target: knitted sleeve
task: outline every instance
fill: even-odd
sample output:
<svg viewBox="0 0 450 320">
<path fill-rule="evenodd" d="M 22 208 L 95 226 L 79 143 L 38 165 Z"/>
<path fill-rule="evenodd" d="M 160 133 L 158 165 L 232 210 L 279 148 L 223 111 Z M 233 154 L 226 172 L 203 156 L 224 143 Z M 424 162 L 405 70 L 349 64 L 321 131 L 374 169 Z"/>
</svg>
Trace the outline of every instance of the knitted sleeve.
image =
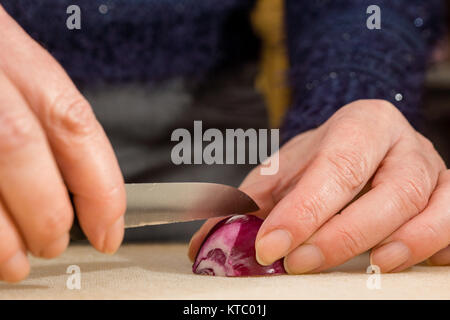
<svg viewBox="0 0 450 320">
<path fill-rule="evenodd" d="M 245 25 L 245 18 L 253 4 L 253 0 L 117 0 L 111 1 L 99 0 L 0 0 L 0 3 L 9 13 L 31 36 L 48 50 L 62 65 L 72 79 L 79 83 L 93 83 L 98 81 L 119 82 L 137 81 L 156 82 L 176 77 L 201 78 L 220 66 L 234 59 L 246 59 L 247 52 L 251 56 L 254 44 L 251 39 L 250 26 Z M 67 7 L 77 4 L 81 11 L 81 30 L 70 30 L 66 27 Z"/>
<path fill-rule="evenodd" d="M 420 117 L 420 106 L 426 66 L 436 41 L 441 38 L 444 28 L 444 3 L 439 0 L 315 0 L 309 1 L 286 0 L 286 24 L 290 66 L 289 79 L 293 91 L 292 104 L 285 118 L 282 130 L 282 135 L 284 142 L 299 133 L 319 126 L 331 116 L 336 110 L 352 101 L 359 99 L 384 99 L 391 102 L 416 126 Z M 377 5 L 380 9 L 380 29 L 369 29 L 366 23 L 371 14 L 366 12 L 369 5 Z"/>
</svg>

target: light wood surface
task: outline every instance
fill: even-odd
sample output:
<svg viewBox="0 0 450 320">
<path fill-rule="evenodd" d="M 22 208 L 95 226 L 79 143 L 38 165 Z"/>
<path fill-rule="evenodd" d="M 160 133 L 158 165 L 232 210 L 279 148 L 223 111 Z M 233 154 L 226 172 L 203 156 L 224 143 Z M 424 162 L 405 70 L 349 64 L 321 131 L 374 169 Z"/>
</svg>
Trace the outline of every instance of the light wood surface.
<svg viewBox="0 0 450 320">
<path fill-rule="evenodd" d="M 0 299 L 450 299 L 450 267 L 435 267 L 420 265 L 402 273 L 381 275 L 381 289 L 367 289 L 367 280 L 371 276 L 365 272 L 369 263 L 367 254 L 359 256 L 340 267 L 329 272 L 315 275 L 259 277 L 247 278 L 229 278 L 194 275 L 191 270 L 191 264 L 186 255 L 187 244 L 129 244 L 123 246 L 115 255 L 109 256 L 98 253 L 89 246 L 81 245 L 72 246 L 59 258 L 52 260 L 32 259 L 32 272 L 27 280 L 18 284 L 0 283 Z M 66 285 L 69 276 L 66 272 L 69 265 L 79 265 L 81 272 L 81 290 L 69 290 Z"/>
</svg>

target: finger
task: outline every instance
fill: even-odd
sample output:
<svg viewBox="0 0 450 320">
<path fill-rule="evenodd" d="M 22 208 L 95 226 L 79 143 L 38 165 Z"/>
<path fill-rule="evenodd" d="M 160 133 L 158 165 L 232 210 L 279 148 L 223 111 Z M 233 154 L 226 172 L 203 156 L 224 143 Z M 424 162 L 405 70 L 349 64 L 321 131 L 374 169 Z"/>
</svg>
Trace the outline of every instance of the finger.
<svg viewBox="0 0 450 320">
<path fill-rule="evenodd" d="M 87 101 L 83 98 L 62 68 L 50 55 L 27 35 L 4 11 L 0 11 L 0 66 L 23 94 L 44 128 L 50 145 L 67 186 L 74 195 L 74 200 L 81 227 L 94 247 L 101 251 L 112 253 L 118 248 L 123 237 L 123 216 L 126 204 L 124 184 L 122 175 L 112 148 L 105 134 Z"/>
<path fill-rule="evenodd" d="M 371 264 L 379 266 L 382 272 L 395 272 L 403 270 L 411 266 L 421 262 L 435 254 L 437 254 L 430 260 L 442 265 L 450 263 L 450 251 L 448 247 L 450 241 L 450 169 L 441 174 L 436 188 L 431 198 L 427 207 L 417 216 L 402 226 L 384 241 L 382 245 L 373 250 L 371 254 Z"/>
<path fill-rule="evenodd" d="M 325 221 L 338 212 L 360 192 L 374 173 L 376 169 L 388 151 L 396 142 L 399 138 L 402 127 L 397 120 L 398 116 L 392 107 L 387 107 L 383 105 L 372 111 L 386 116 L 368 117 L 369 112 L 361 112 L 361 108 L 365 108 L 367 104 L 374 102 L 360 102 L 356 105 L 345 107 L 326 123 L 327 133 L 318 147 L 316 158 L 312 161 L 295 187 L 287 196 L 276 205 L 263 224 L 258 234 L 256 242 L 257 261 L 266 266 L 284 256 L 311 236 Z"/>
<path fill-rule="evenodd" d="M 241 184 L 240 189 L 252 198 L 258 204 L 260 211 L 250 213 L 264 219 L 273 208 L 278 201 L 287 194 L 300 178 L 303 171 L 312 156 L 310 152 L 315 141 L 320 138 L 315 131 L 309 131 L 294 138 L 286 144 L 276 153 L 272 157 L 277 156 L 280 166 L 278 172 L 273 175 L 261 175 L 261 164 L 253 169 L 247 176 Z M 220 221 L 225 218 L 216 218 L 207 220 L 197 232 L 193 235 L 189 244 L 188 257 L 193 261 L 204 239 L 212 228 Z M 312 137 L 315 133 L 316 137 Z"/>
<path fill-rule="evenodd" d="M 428 263 L 431 265 L 442 266 L 450 265 L 450 246 L 448 246 L 448 247 L 441 250 L 428 259 Z"/>
<path fill-rule="evenodd" d="M 292 251 L 285 259 L 285 267 L 291 273 L 318 272 L 341 264 L 357 255 L 362 253 L 379 243 L 402 225 L 421 211 L 425 207 L 438 179 L 438 172 L 432 163 L 419 153 L 410 150 L 411 141 L 401 140 L 385 159 L 382 166 L 374 177 L 371 190 L 326 223 L 303 245 Z"/>
<path fill-rule="evenodd" d="M 0 280 L 10 282 L 17 282 L 26 278 L 30 270 L 30 266 L 26 254 L 26 248 L 16 227 L 0 200 Z"/>
<path fill-rule="evenodd" d="M 71 226 L 73 214 L 67 192 L 42 130 L 37 121 L 20 94 L 4 74 L 0 72 L 0 193 L 4 202 L 17 226 L 19 227 L 29 249 L 34 255 L 45 257 L 52 257 L 61 253 L 67 246 L 69 237 L 68 232 Z"/>
</svg>

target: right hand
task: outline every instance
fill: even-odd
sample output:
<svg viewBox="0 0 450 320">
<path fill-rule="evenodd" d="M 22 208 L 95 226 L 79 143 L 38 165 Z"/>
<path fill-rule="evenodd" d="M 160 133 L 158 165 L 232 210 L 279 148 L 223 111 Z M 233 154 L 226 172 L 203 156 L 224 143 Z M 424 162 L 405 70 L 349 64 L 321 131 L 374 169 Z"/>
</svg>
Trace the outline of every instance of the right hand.
<svg viewBox="0 0 450 320">
<path fill-rule="evenodd" d="M 122 241 L 124 229 L 123 215 L 126 207 L 126 198 L 123 179 L 111 145 L 88 103 L 79 92 L 60 65 L 13 20 L 0 5 L 0 280 L 11 282 L 20 281 L 28 275 L 30 268 L 27 251 L 37 257 L 52 258 L 61 254 L 67 247 L 74 214 L 68 194 L 68 189 L 74 196 L 74 201 L 80 225 L 91 243 L 97 250 L 107 253 L 115 252 Z"/>
</svg>

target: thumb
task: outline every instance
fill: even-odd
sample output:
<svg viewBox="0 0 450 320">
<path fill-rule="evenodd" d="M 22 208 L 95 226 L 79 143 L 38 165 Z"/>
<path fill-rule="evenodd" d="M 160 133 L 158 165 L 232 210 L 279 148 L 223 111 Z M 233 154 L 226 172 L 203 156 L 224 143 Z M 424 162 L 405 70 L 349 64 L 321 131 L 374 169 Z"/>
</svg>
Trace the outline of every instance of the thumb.
<svg viewBox="0 0 450 320">
<path fill-rule="evenodd" d="M 247 176 L 241 184 L 239 189 L 247 194 L 256 202 L 260 209 L 252 214 L 263 219 L 267 217 L 278 202 L 294 188 L 297 182 L 301 177 L 305 169 L 313 154 L 311 151 L 315 143 L 316 139 L 314 139 L 315 131 L 311 130 L 296 137 L 290 141 L 270 157 L 278 157 L 279 169 L 274 175 L 266 175 L 262 173 L 262 169 L 266 167 L 265 163 L 254 168 Z M 203 225 L 192 237 L 189 245 L 188 256 L 194 262 L 197 253 L 205 238 L 211 229 L 220 221 L 225 218 L 214 218 L 206 221 Z"/>
</svg>

